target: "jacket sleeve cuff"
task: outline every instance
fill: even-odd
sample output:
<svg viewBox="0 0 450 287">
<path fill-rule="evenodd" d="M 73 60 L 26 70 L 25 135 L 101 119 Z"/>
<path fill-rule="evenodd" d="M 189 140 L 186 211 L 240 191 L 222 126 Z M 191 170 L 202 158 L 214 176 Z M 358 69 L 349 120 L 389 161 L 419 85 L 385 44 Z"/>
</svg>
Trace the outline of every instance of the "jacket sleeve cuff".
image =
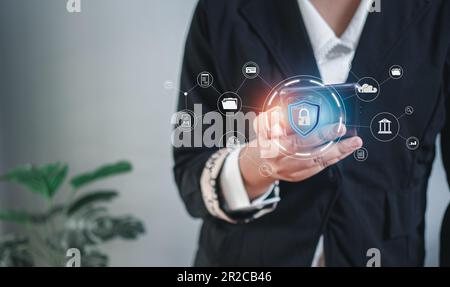
<svg viewBox="0 0 450 287">
<path fill-rule="evenodd" d="M 274 184 L 262 195 L 251 201 L 248 196 L 241 174 L 239 164 L 239 157 L 241 148 L 233 150 L 226 159 L 220 175 L 220 183 L 221 191 L 224 201 L 224 209 L 228 212 L 257 211 L 265 206 L 270 205 L 279 200 L 279 197 L 271 196 L 276 185 Z"/>
<path fill-rule="evenodd" d="M 207 162 L 201 176 L 200 183 L 203 200 L 208 211 L 211 215 L 231 223 L 246 223 L 262 216 L 272 211 L 276 208 L 277 202 L 280 200 L 278 183 L 274 185 L 274 186 L 268 195 L 263 195 L 264 200 L 254 200 L 250 205 L 242 205 L 231 213 L 234 215 L 231 215 L 225 211 L 222 207 L 220 200 L 223 196 L 220 192 L 220 185 L 221 174 L 225 161 L 229 155 L 228 149 L 221 149 L 210 157 Z M 241 176 L 239 175 L 242 185 L 243 185 Z"/>
</svg>

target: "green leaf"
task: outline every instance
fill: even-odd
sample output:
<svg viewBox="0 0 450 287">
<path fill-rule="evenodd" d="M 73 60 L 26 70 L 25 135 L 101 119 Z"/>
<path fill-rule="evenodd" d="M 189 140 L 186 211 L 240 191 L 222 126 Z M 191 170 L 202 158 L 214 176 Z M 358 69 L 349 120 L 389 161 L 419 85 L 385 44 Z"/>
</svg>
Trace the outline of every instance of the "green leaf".
<svg viewBox="0 0 450 287">
<path fill-rule="evenodd" d="M 82 208 L 95 203 L 109 201 L 113 199 L 119 195 L 116 191 L 96 191 L 98 192 L 93 192 L 85 195 L 81 197 L 72 203 L 68 209 L 67 213 L 69 216 L 73 214 Z"/>
<path fill-rule="evenodd" d="M 4 175 L 0 176 L 0 180 L 18 183 L 33 192 L 42 195 L 48 199 L 52 198 L 63 182 L 67 174 L 68 168 L 66 164 L 57 163 L 53 163 L 41 166 L 27 165 L 19 167 L 10 171 Z"/>
<path fill-rule="evenodd" d="M 40 173 L 38 169 L 31 165 L 25 165 L 12 170 L 5 174 L 0 177 L 0 180 L 5 181 L 14 182 L 24 186 L 33 192 L 38 193 L 44 195 L 48 194 L 47 186 L 45 181 Z"/>
<path fill-rule="evenodd" d="M 67 175 L 68 170 L 68 166 L 66 164 L 62 165 L 59 163 L 55 163 L 57 164 L 52 164 L 41 167 L 41 171 L 44 175 L 46 179 L 50 194 L 50 197 L 53 197 L 64 181 Z"/>
<path fill-rule="evenodd" d="M 47 222 L 51 218 L 56 215 L 61 213 L 65 208 L 61 205 L 57 205 L 47 212 L 45 213 L 32 213 L 21 211 L 15 211 L 11 210 L 7 211 L 3 210 L 0 210 L 0 221 L 7 221 L 21 224 L 30 223 L 41 224 Z"/>
<path fill-rule="evenodd" d="M 0 210 L 0 220 L 5 221 L 13 222 L 22 224 L 28 222 L 30 222 L 32 218 L 32 215 L 26 212 L 18 211 L 6 211 Z"/>
<path fill-rule="evenodd" d="M 132 167 L 130 163 L 126 161 L 122 161 L 115 164 L 107 165 L 103 166 L 92 172 L 85 173 L 74 177 L 71 181 L 72 186 L 77 189 L 85 185 L 97 180 L 107 177 L 127 172 L 131 171 Z"/>
</svg>

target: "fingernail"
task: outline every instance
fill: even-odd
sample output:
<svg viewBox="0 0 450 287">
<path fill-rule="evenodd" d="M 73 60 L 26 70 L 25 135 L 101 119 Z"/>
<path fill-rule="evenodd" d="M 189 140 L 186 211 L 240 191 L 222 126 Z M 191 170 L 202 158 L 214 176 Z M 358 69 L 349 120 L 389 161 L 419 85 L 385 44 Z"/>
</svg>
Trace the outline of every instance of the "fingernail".
<svg viewBox="0 0 450 287">
<path fill-rule="evenodd" d="M 356 149 L 356 148 L 360 148 L 362 145 L 362 141 L 359 137 L 355 137 L 357 138 L 352 139 L 351 144 L 352 147 Z"/>
<path fill-rule="evenodd" d="M 336 124 L 334 128 L 334 134 L 339 136 L 343 136 L 345 133 L 345 126 L 341 124 Z"/>
</svg>

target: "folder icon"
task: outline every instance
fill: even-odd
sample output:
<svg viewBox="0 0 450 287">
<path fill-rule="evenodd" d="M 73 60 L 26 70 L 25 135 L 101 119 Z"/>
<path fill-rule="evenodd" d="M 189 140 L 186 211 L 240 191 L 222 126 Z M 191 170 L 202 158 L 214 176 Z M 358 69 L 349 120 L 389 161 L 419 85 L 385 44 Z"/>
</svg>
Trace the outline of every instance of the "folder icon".
<svg viewBox="0 0 450 287">
<path fill-rule="evenodd" d="M 235 98 L 225 98 L 221 101 L 222 107 L 225 110 L 237 110 L 238 108 L 237 99 Z"/>
</svg>

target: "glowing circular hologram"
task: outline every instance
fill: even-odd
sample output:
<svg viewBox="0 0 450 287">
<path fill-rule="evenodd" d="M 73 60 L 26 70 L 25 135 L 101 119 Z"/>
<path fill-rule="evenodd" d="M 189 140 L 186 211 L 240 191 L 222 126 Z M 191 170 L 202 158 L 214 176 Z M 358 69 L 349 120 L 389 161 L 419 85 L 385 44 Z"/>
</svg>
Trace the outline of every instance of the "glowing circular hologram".
<svg viewBox="0 0 450 287">
<path fill-rule="evenodd" d="M 262 110 L 267 113 L 268 122 L 264 123 L 270 127 L 279 122 L 279 126 L 283 127 L 284 131 L 284 135 L 275 139 L 271 139 L 272 144 L 271 148 L 277 151 L 270 153 L 275 156 L 277 152 L 289 157 L 301 159 L 310 159 L 322 155 L 330 150 L 332 146 L 339 142 L 345 133 L 346 113 L 344 102 L 341 96 L 337 90 L 331 86 L 324 85 L 319 78 L 306 75 L 299 75 L 283 80 L 272 89 L 266 98 Z"/>
<path fill-rule="evenodd" d="M 230 131 L 224 134 L 219 143 L 219 146 L 227 149 L 229 153 L 233 152 L 233 151 L 238 149 L 248 143 L 248 139 L 245 136 L 245 135 L 240 132 L 236 131 Z M 239 155 L 239 159 L 240 158 L 245 156 L 245 152 L 246 151 L 242 150 Z"/>
<path fill-rule="evenodd" d="M 196 126 L 198 122 L 197 117 L 193 111 L 185 109 L 178 112 L 177 112 L 175 116 L 176 116 L 175 121 L 176 121 L 175 128 L 177 128 L 184 132 L 189 132 L 193 130 Z"/>
</svg>

